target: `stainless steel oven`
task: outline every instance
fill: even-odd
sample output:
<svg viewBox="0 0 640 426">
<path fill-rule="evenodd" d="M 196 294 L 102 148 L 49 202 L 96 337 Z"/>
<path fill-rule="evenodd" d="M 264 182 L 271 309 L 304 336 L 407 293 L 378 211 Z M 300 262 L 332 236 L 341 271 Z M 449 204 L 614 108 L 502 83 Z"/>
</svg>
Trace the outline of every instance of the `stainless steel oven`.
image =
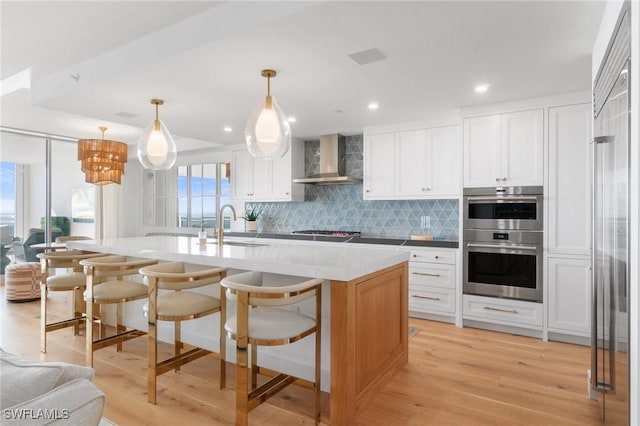
<svg viewBox="0 0 640 426">
<path fill-rule="evenodd" d="M 463 229 L 510 229 L 543 231 L 543 188 L 539 186 L 530 187 L 513 187 L 465 188 L 463 192 Z"/>
<path fill-rule="evenodd" d="M 468 294 L 524 300 L 539 302 L 543 302 L 543 233 L 539 231 L 505 230 L 489 230 L 467 229 L 464 232 L 463 250 L 464 258 L 464 270 L 463 293 Z"/>
</svg>

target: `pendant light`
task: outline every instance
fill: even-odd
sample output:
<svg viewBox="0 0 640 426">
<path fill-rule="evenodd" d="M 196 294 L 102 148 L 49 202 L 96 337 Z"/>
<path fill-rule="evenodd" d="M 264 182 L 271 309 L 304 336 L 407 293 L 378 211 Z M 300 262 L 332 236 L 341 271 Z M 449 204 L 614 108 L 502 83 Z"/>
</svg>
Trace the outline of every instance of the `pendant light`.
<svg viewBox="0 0 640 426">
<path fill-rule="evenodd" d="M 81 161 L 81 169 L 85 174 L 85 181 L 97 185 L 103 185 L 113 183 L 120 184 L 122 174 L 124 174 L 124 163 L 127 162 L 128 148 L 126 143 L 104 139 L 104 134 L 107 129 L 106 127 L 99 127 L 102 134 L 102 139 L 82 139 L 78 141 L 78 160 Z"/>
<path fill-rule="evenodd" d="M 267 69 L 261 71 L 262 76 L 267 78 L 267 94 L 265 98 L 261 100 L 249 117 L 245 130 L 245 137 L 248 150 L 253 157 L 267 159 L 273 159 L 283 157 L 289 149 L 291 144 L 291 135 L 289 123 L 286 116 L 270 93 L 270 79 L 276 77 L 276 71 Z"/>
<path fill-rule="evenodd" d="M 175 142 L 163 122 L 158 119 L 158 106 L 163 105 L 164 101 L 160 99 L 151 99 L 151 103 L 155 105 L 155 120 L 149 124 L 142 134 L 137 145 L 137 155 L 143 167 L 156 170 L 165 170 L 171 168 L 175 162 L 177 157 L 177 150 Z"/>
</svg>

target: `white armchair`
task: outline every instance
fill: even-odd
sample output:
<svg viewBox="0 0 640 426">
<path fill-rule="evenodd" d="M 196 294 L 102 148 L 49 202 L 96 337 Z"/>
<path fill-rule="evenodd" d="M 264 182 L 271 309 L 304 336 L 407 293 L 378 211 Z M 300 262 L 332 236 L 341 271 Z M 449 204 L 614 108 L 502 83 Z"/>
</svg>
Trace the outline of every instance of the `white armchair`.
<svg viewBox="0 0 640 426">
<path fill-rule="evenodd" d="M 8 353 L 0 348 L 0 410 L 0 422 L 3 426 L 18 425 L 53 425 L 57 424 L 98 425 L 102 416 L 106 396 L 90 382 L 94 376 L 92 368 L 61 362 L 34 362 Z"/>
</svg>

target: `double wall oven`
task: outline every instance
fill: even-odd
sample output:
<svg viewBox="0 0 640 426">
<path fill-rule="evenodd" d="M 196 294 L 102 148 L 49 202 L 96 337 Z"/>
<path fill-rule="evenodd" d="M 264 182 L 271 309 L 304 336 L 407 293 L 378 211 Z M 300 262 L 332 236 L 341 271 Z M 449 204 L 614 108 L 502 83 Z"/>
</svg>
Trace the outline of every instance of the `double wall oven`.
<svg viewBox="0 0 640 426">
<path fill-rule="evenodd" d="M 543 298 L 543 192 L 540 186 L 532 187 L 514 187 L 468 188 L 463 190 L 463 246 L 464 254 L 463 293 L 468 294 L 542 302 Z"/>
</svg>

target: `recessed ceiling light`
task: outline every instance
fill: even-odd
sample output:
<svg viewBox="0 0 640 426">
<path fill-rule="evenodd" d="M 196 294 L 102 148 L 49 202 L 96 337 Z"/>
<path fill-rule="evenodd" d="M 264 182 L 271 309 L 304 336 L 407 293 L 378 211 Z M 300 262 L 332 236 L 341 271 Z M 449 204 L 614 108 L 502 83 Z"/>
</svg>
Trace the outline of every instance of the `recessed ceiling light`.
<svg viewBox="0 0 640 426">
<path fill-rule="evenodd" d="M 225 126 L 223 129 L 223 131 L 228 133 L 232 132 L 233 129 L 229 126 Z"/>
<path fill-rule="evenodd" d="M 371 110 L 377 110 L 379 108 L 379 104 L 376 102 L 372 102 L 368 104 L 368 109 Z"/>
<path fill-rule="evenodd" d="M 489 88 L 489 84 L 481 84 L 475 87 L 475 92 L 478 93 L 483 93 L 487 92 Z"/>
<path fill-rule="evenodd" d="M 289 116 L 287 120 L 289 121 L 287 122 L 294 123 L 296 122 L 296 117 L 293 116 Z"/>
</svg>

